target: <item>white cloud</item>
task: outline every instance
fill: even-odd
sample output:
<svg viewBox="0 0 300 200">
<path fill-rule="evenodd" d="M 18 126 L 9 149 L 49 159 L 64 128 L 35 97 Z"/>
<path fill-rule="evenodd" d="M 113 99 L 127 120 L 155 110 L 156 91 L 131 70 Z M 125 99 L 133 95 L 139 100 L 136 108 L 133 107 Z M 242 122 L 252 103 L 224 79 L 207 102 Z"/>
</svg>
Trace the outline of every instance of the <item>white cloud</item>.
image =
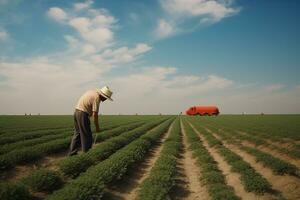
<svg viewBox="0 0 300 200">
<path fill-rule="evenodd" d="M 59 22 L 61 22 L 67 19 L 67 13 L 62 9 L 58 7 L 53 7 L 49 9 L 47 13 L 48 16 L 53 19 Z"/>
<path fill-rule="evenodd" d="M 112 45 L 114 38 L 114 34 L 113 30 L 114 26 L 117 21 L 107 10 L 103 9 L 97 9 L 91 8 L 93 1 L 86 1 L 88 2 L 74 4 L 73 9 L 66 9 L 65 11 L 61 8 L 53 7 L 48 10 L 47 15 L 59 22 L 63 22 L 64 25 L 72 27 L 77 32 L 79 36 L 72 36 L 74 42 L 74 38 L 82 43 L 90 43 L 83 46 L 89 46 L 93 45 L 98 50 L 105 48 Z M 70 37 L 65 39 L 70 43 Z"/>
<path fill-rule="evenodd" d="M 96 47 L 90 44 L 85 44 L 83 47 L 83 51 L 82 49 L 83 55 L 88 55 L 96 53 L 97 49 L 96 51 Z"/>
<path fill-rule="evenodd" d="M 2 29 L 0 29 L 0 42 L 3 41 L 7 41 L 9 38 L 9 34 L 7 33 L 8 32 Z"/>
<path fill-rule="evenodd" d="M 115 88 L 115 99 L 118 99 L 111 105 L 105 105 L 104 112 L 112 111 L 116 113 L 120 112 L 134 114 L 134 113 L 155 114 L 162 112 L 163 113 L 178 113 L 191 105 L 202 103 L 205 103 L 201 99 L 207 94 L 211 92 L 217 92 L 228 89 L 232 86 L 233 81 L 214 75 L 202 76 L 178 74 L 177 69 L 173 67 L 153 66 L 154 67 L 143 68 L 126 76 L 114 77 L 110 82 L 112 88 Z M 124 106 L 124 102 L 126 102 L 126 106 Z"/>
<path fill-rule="evenodd" d="M 230 7 L 232 3 L 232 0 L 221 0 L 223 1 L 217 0 L 162 0 L 161 3 L 166 12 L 167 12 L 172 15 L 176 15 L 192 17 L 195 16 L 197 17 L 206 16 L 210 17 L 214 19 L 214 21 L 218 21 L 222 19 L 238 12 L 240 10 Z"/>
<path fill-rule="evenodd" d="M 160 0 L 160 3 L 165 13 L 165 17 L 169 20 L 163 19 L 159 19 L 158 24 L 155 30 L 155 34 L 158 38 L 162 38 L 183 32 L 187 32 L 186 28 L 181 28 L 192 19 L 198 19 L 198 24 L 193 25 L 196 26 L 204 23 L 207 24 L 212 24 L 218 22 L 227 17 L 237 14 L 241 10 L 238 8 L 234 8 L 233 5 L 234 0 Z"/>
<path fill-rule="evenodd" d="M 103 9 L 92 9 L 92 1 L 83 3 L 76 4 L 70 9 L 60 9 L 65 13 L 55 20 L 73 29 L 74 33 L 65 34 L 64 38 L 69 46 L 65 51 L 39 58 L 30 58 L 21 61 L 7 60 L 0 60 L 0 76 L 5 78 L 0 79 L 0 92 L 1 100 L 0 109 L 1 113 L 18 114 L 26 112 L 48 114 L 72 114 L 77 99 L 85 90 L 104 85 L 109 85 L 114 92 L 114 102 L 101 105 L 101 112 L 107 114 L 126 113 L 130 114 L 139 113 L 147 114 L 168 113 L 179 113 L 192 105 L 205 104 L 214 104 L 220 107 L 222 113 L 240 113 L 244 111 L 248 113 L 258 113 L 262 112 L 271 113 L 299 113 L 300 91 L 300 86 L 287 90 L 282 84 L 273 84 L 257 87 L 257 84 L 242 84 L 216 74 L 200 75 L 179 74 L 175 67 L 167 66 L 161 66 L 125 68 L 129 73 L 115 76 L 110 73 L 114 69 L 118 70 L 117 66 L 125 66 L 129 63 L 133 63 L 153 48 L 149 44 L 139 43 L 133 46 L 117 46 L 114 37 L 115 26 L 119 23 L 109 12 Z M 190 17 L 198 17 L 207 11 L 196 9 L 198 4 L 193 8 L 182 8 L 184 11 L 173 10 L 174 15 L 169 13 L 173 20 L 179 16 L 179 20 L 185 20 Z M 165 38 L 179 31 L 177 22 L 162 19 L 166 24 L 162 28 Z M 228 16 L 230 12 L 215 8 L 211 13 L 200 19 L 219 19 Z M 229 1 L 218 1 L 218 3 L 224 2 L 228 9 L 231 5 Z M 186 13 L 188 9 L 192 9 L 189 15 Z"/>
<path fill-rule="evenodd" d="M 68 43 L 70 47 L 71 49 L 72 47 L 72 49 L 77 47 L 79 44 L 80 43 L 79 40 L 74 37 L 75 36 L 69 35 L 65 35 L 64 37 L 65 39 Z"/>
<path fill-rule="evenodd" d="M 162 38 L 172 35 L 175 31 L 174 26 L 169 23 L 165 20 L 164 19 L 160 19 L 158 22 L 157 29 L 156 27 L 155 33 L 156 37 L 161 38 Z"/>
<path fill-rule="evenodd" d="M 99 48 L 103 48 L 109 46 L 110 42 L 112 42 L 113 38 L 113 33 L 111 29 L 109 28 L 103 27 L 101 23 L 96 23 L 90 19 L 85 17 L 79 17 L 70 20 L 69 24 L 77 30 L 85 41 L 92 43 L 99 46 Z"/>
<path fill-rule="evenodd" d="M 106 49 L 103 53 L 92 56 L 91 59 L 99 62 L 104 62 L 109 65 L 114 65 L 123 64 L 135 61 L 139 56 L 151 50 L 153 48 L 152 47 L 148 45 L 143 43 L 140 43 L 135 46 L 135 47 L 131 49 L 127 47 L 122 47 L 115 49 Z"/>
<path fill-rule="evenodd" d="M 75 18 L 74 18 L 69 21 L 69 25 L 76 29 L 78 31 L 82 33 L 88 32 L 91 25 L 90 19 L 86 17 L 77 17 Z"/>
<path fill-rule="evenodd" d="M 5 81 L 0 82 L 1 90 L 0 94 L 3 104 L 0 109 L 2 113 L 22 113 L 26 112 L 57 113 L 65 113 L 72 112 L 72 110 L 79 93 L 89 84 L 94 85 L 98 82 L 101 75 L 105 70 L 84 60 L 75 60 L 64 63 L 55 63 L 47 58 L 37 58 L 21 62 L 4 62 L 0 63 L 0 74 L 6 78 Z"/>
<path fill-rule="evenodd" d="M 93 3 L 93 1 L 88 1 L 90 0 L 87 1 L 83 3 L 75 3 L 74 5 L 74 9 L 75 11 L 79 11 L 89 8 Z"/>
<path fill-rule="evenodd" d="M 136 113 L 145 114 L 170 113 L 174 114 L 185 110 L 192 105 L 218 105 L 222 113 L 240 113 L 244 112 L 251 113 L 300 113 L 299 107 L 300 97 L 299 86 L 288 90 L 266 90 L 267 86 L 262 86 L 258 87 L 257 84 L 247 86 L 247 91 L 243 87 L 239 87 L 240 84 L 218 75 L 193 75 L 179 74 L 176 68 L 165 66 L 156 66 L 131 69 L 130 73 L 115 76 L 106 74 L 111 70 L 111 65 L 103 64 L 119 58 L 113 56 L 121 55 L 136 51 L 138 45 L 131 49 L 121 48 L 109 51 L 102 55 L 102 60 L 94 61 L 89 59 L 85 60 L 80 58 L 70 60 L 71 58 L 57 64 L 55 57 L 51 61 L 48 57 L 31 59 L 21 62 L 4 62 L 0 63 L 0 75 L 6 78 L 0 82 L 1 91 L 0 89 L 1 102 L 0 107 L 1 113 L 9 113 L 14 114 L 28 112 L 34 113 L 63 114 L 71 114 L 78 98 L 85 90 L 104 85 L 109 85 L 114 92 L 114 103 L 101 104 L 101 112 L 107 114 L 132 114 Z M 117 62 L 127 62 L 122 59 Z"/>
<path fill-rule="evenodd" d="M 277 91 L 285 87 L 283 86 L 285 85 L 278 83 L 277 84 L 273 84 L 265 86 L 264 89 L 269 92 Z"/>
<path fill-rule="evenodd" d="M 93 9 L 89 7 L 80 9 L 74 6 L 78 10 L 65 10 L 66 17 L 58 17 L 52 13 L 61 9 L 50 9 L 46 14 L 53 16 L 59 22 L 63 22 L 62 25 L 71 27 L 75 30 L 73 35 L 69 33 L 64 36 L 69 48 L 62 52 L 58 52 L 53 55 L 29 58 L 20 62 L 12 60 L 0 61 L 0 76 L 5 78 L 0 80 L 0 88 L 1 103 L 0 107 L 1 113 L 22 113 L 27 112 L 56 114 L 71 113 L 79 95 L 86 90 L 92 87 L 100 87 L 106 83 L 106 74 L 116 67 L 135 61 L 143 54 L 151 50 L 152 47 L 144 43 L 138 43 L 134 47 L 130 48 L 126 46 L 121 47 L 114 45 L 113 30 L 117 20 L 104 9 Z"/>
</svg>

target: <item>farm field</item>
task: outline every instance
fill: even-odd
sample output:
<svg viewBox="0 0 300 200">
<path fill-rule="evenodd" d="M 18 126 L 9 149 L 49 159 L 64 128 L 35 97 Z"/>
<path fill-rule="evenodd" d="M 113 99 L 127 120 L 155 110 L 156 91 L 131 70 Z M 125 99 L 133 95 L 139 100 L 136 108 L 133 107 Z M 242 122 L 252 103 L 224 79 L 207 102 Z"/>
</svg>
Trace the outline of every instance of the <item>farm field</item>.
<svg viewBox="0 0 300 200">
<path fill-rule="evenodd" d="M 0 116 L 0 200 L 25 200 L 30 199 L 61 200 L 92 200 L 96 199 L 113 200 L 150 200 L 181 199 L 192 200 L 196 199 L 213 200 L 253 200 L 258 199 L 264 200 L 279 199 L 296 200 L 300 198 L 300 115 L 221 115 L 217 117 L 183 116 L 162 115 L 108 116 L 104 115 L 99 118 L 101 132 L 94 135 L 94 144 L 92 150 L 68 158 L 67 153 L 73 131 L 73 116 Z"/>
</svg>

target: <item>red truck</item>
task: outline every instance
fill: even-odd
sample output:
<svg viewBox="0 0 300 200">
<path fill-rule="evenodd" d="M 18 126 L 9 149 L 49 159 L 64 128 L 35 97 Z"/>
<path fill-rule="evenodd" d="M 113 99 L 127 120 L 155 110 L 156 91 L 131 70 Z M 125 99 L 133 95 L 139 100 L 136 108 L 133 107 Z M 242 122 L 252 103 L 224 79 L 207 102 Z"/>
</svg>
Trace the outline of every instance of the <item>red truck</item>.
<svg viewBox="0 0 300 200">
<path fill-rule="evenodd" d="M 218 107 L 214 106 L 192 106 L 194 107 L 190 107 L 186 112 L 187 115 L 195 115 L 206 116 L 210 116 L 214 115 L 216 116 L 220 113 Z"/>
</svg>

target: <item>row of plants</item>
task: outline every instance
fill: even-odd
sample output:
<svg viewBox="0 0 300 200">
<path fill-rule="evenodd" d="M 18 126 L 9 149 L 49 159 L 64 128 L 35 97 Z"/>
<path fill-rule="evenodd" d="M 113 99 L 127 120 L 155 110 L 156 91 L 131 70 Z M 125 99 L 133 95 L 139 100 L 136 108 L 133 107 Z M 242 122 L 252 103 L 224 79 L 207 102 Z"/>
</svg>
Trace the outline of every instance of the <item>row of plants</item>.
<svg viewBox="0 0 300 200">
<path fill-rule="evenodd" d="M 34 139 L 40 138 L 52 135 L 52 136 L 57 135 L 69 133 L 70 135 L 74 128 L 72 127 L 64 127 L 66 128 L 56 129 L 41 130 L 26 132 L 18 132 L 14 134 L 10 134 L 2 135 L 0 138 L 0 144 L 4 146 L 8 146 L 8 145 L 20 142 L 28 141 Z M 105 124 L 105 127 L 104 125 L 103 130 L 106 130 L 117 126 L 120 123 L 113 123 L 109 124 Z"/>
<path fill-rule="evenodd" d="M 91 166 L 105 159 L 118 150 L 131 142 L 159 124 L 163 121 L 160 119 L 143 125 L 136 128 L 130 131 L 123 129 L 121 135 L 112 138 L 103 142 L 86 153 L 65 158 L 58 163 L 59 170 L 65 175 L 73 178 L 77 176 L 83 172 Z M 102 142 L 106 136 L 102 133 Z"/>
<path fill-rule="evenodd" d="M 121 149 L 102 162 L 94 166 L 89 168 L 85 173 L 83 173 L 64 187 L 61 189 L 56 191 L 47 198 L 49 200 L 98 200 L 102 198 L 104 191 L 105 186 L 115 180 L 119 179 L 126 173 L 128 169 L 136 163 L 144 159 L 144 157 L 150 149 L 157 141 L 168 129 L 173 120 L 173 118 L 164 122 L 154 129 L 153 129 L 147 133 Z"/>
<path fill-rule="evenodd" d="M 289 139 L 294 141 L 300 139 L 298 132 L 300 127 L 299 119 L 300 119 L 299 115 L 269 115 L 259 116 L 251 115 L 241 116 L 235 115 L 237 116 L 223 116 L 216 121 L 219 125 L 224 125 L 227 127 L 233 128 L 235 130 L 246 131 L 253 135 L 261 136 L 271 140 L 280 142 L 286 139 Z"/>
<path fill-rule="evenodd" d="M 296 122 L 292 124 L 289 120 L 287 123 L 281 123 L 288 118 L 292 117 L 295 121 L 295 117 L 289 116 L 280 116 L 280 122 L 270 121 L 265 121 L 264 120 L 265 124 L 258 124 L 259 120 L 255 121 L 251 127 L 250 125 L 251 121 L 246 121 L 242 124 L 241 122 L 243 118 L 240 118 L 240 120 L 231 120 L 229 124 L 227 120 L 214 121 L 210 121 L 214 126 L 218 126 L 227 131 L 232 133 L 236 132 L 240 133 L 242 132 L 250 137 L 253 137 L 252 142 L 257 145 L 261 145 L 262 144 L 267 145 L 271 148 L 295 158 L 300 159 L 300 146 L 291 138 L 298 137 L 296 126 L 300 125 Z M 289 147 L 287 148 L 283 148 L 279 145 L 285 140 L 288 140 L 285 142 Z M 278 145 L 274 145 L 274 141 Z M 272 116 L 267 116 L 271 119 Z M 277 128 L 273 127 L 277 126 Z M 266 124 L 269 123 L 269 125 Z M 285 125 L 288 124 L 288 126 Z"/>
<path fill-rule="evenodd" d="M 218 167 L 216 162 L 205 147 L 202 142 L 198 135 L 193 129 L 188 122 L 184 120 L 183 123 L 185 132 L 189 145 L 189 149 L 192 151 L 193 155 L 197 160 L 197 164 L 201 170 L 201 174 L 200 179 L 207 188 L 209 193 L 212 200 L 239 200 L 240 198 L 234 192 L 233 188 L 227 185 L 224 174 L 222 172 Z"/>
<path fill-rule="evenodd" d="M 39 168 L 41 169 L 34 170 L 30 175 L 23 178 L 20 182 L 15 184 L 7 183 L 3 183 L 3 189 L 0 193 L 0 199 L 28 199 L 35 198 L 30 195 L 29 190 L 37 192 L 50 193 L 55 190 L 63 186 L 64 182 L 60 171 L 55 171 L 44 168 Z M 153 122 L 149 122 L 148 125 L 146 124 L 144 125 L 150 129 L 150 124 L 152 128 L 156 124 L 160 123 L 166 120 L 168 118 L 162 118 Z M 111 133 L 119 129 L 123 128 L 121 127 L 115 129 L 110 132 L 106 131 L 107 132 L 102 132 L 101 141 L 104 141 L 108 135 L 113 136 Z M 72 157 L 68 157 L 65 159 L 74 158 Z M 98 146 L 100 147 L 103 142 Z M 107 153 L 106 156 L 110 156 Z"/>
<path fill-rule="evenodd" d="M 22 184 L 15 184 L 4 182 L 5 181 L 0 181 L 0 199 L 3 200 L 31 200 L 33 199 L 28 189 Z"/>
<path fill-rule="evenodd" d="M 35 161 L 39 159 L 48 154 L 62 152 L 69 148 L 71 135 L 67 137 L 55 140 L 33 146 L 17 149 L 6 154 L 0 156 L 0 171 L 2 171 L 6 169 L 11 168 L 18 164 L 27 163 Z M 118 127 L 116 131 L 114 130 L 98 133 L 98 135 L 107 135 L 107 137 L 109 137 L 122 132 L 128 129 L 125 129 Z M 132 126 L 131 125 L 127 125 L 130 130 L 130 128 L 132 129 L 136 127 L 136 125 Z M 101 138 L 106 137 L 104 136 L 100 136 L 100 139 L 96 139 L 101 142 Z"/>
<path fill-rule="evenodd" d="M 1 135 L 0 140 L 0 144 L 2 145 L 6 145 L 10 143 L 13 143 L 21 141 L 33 139 L 43 137 L 49 135 L 63 134 L 69 131 L 73 131 L 73 128 L 71 127 L 65 127 L 67 128 L 58 129 L 40 130 L 27 132 L 17 132 L 14 134 L 9 134 Z M 120 120 L 117 118 L 110 121 L 109 121 L 102 126 L 101 127 L 103 131 L 106 130 L 116 127 L 123 124 L 128 124 L 129 122 L 133 122 L 137 119 L 125 119 Z M 137 121 L 141 121 L 139 120 L 137 120 Z"/>
<path fill-rule="evenodd" d="M 257 173 L 255 169 L 248 163 L 244 161 L 242 157 L 238 155 L 224 146 L 222 142 L 218 139 L 211 133 L 197 123 L 193 123 L 193 124 L 198 131 L 204 136 L 210 147 L 215 147 L 220 155 L 222 155 L 227 163 L 231 166 L 232 171 L 240 174 L 240 179 L 246 191 L 251 192 L 253 192 L 257 194 L 263 194 L 272 190 L 271 185 L 261 174 Z"/>
<path fill-rule="evenodd" d="M 70 131 L 66 132 L 57 134 L 45 135 L 45 136 L 29 140 L 21 141 L 4 145 L 3 144 L 0 148 L 0 155 L 3 154 L 7 153 L 16 149 L 20 150 L 22 148 L 26 147 L 31 146 L 31 147 L 35 145 L 45 143 L 52 140 L 62 139 L 63 138 L 70 137 L 72 133 L 73 132 Z M 116 131 L 118 131 L 113 128 L 118 127 L 120 126 L 116 124 L 117 125 L 111 125 L 107 127 L 107 126 L 103 128 L 104 130 L 105 131 L 112 129 Z M 97 139 L 99 141 L 101 141 L 102 138 L 102 134 L 98 134 Z M 131 124 L 139 124 L 142 122 L 134 122 Z M 107 134 L 103 134 L 107 137 L 109 136 Z"/>
<path fill-rule="evenodd" d="M 297 176 L 299 175 L 299 169 L 294 165 L 288 162 L 282 160 L 258 149 L 242 145 L 237 142 L 236 143 L 240 149 L 254 156 L 258 162 L 260 162 L 271 169 L 275 174 L 282 175 L 287 174 Z M 220 132 L 215 132 L 227 141 L 230 141 L 231 143 L 236 140 L 235 139 L 232 135 L 233 134 L 224 131 Z"/>
<path fill-rule="evenodd" d="M 299 172 L 298 168 L 294 165 L 292 164 L 275 157 L 267 153 L 261 151 L 257 149 L 250 147 L 242 146 L 241 149 L 254 156 L 255 156 L 256 160 L 259 162 L 263 163 L 263 165 L 269 167 L 275 174 L 282 175 L 287 174 L 297 176 L 299 176 Z"/>
<path fill-rule="evenodd" d="M 294 147 L 296 146 L 291 144 L 291 148 L 283 148 L 277 145 L 270 143 L 263 138 L 259 135 L 254 135 L 251 133 L 243 131 L 243 133 L 240 133 L 242 132 L 227 128 L 222 127 L 222 132 L 226 131 L 227 132 L 231 134 L 235 139 L 242 141 L 247 141 L 258 146 L 264 146 L 277 151 L 278 152 L 283 153 L 293 158 L 299 159 L 300 157 L 300 149 Z M 212 129 L 216 128 L 213 126 L 212 126 L 208 126 Z"/>
<path fill-rule="evenodd" d="M 33 132 L 29 132 L 21 133 L 13 135 L 5 135 L 0 137 L 0 145 L 6 145 L 12 143 L 19 142 L 19 141 L 23 142 L 24 140 L 28 140 L 37 138 L 42 137 L 48 135 L 56 135 L 72 131 L 72 128 L 66 128 L 57 130 L 56 129 L 52 130 L 45 130 Z"/>
<path fill-rule="evenodd" d="M 5 128 L 1 130 L 1 137 L 6 136 L 16 135 L 21 134 L 25 134 L 29 133 L 45 131 L 54 130 L 59 130 L 63 129 L 72 128 L 72 126 L 66 125 L 67 126 L 51 127 L 30 127 L 23 128 L 17 127 L 8 129 L 6 128 L 5 130 Z"/>
<path fill-rule="evenodd" d="M 169 199 L 168 193 L 169 193 L 171 189 L 175 184 L 175 180 L 177 173 L 177 160 L 180 152 L 182 136 L 181 135 L 181 130 L 180 121 L 178 117 L 174 123 L 170 132 L 169 136 L 163 145 L 163 148 L 148 177 L 141 184 L 137 199 L 142 200 L 162 200 Z"/>
</svg>

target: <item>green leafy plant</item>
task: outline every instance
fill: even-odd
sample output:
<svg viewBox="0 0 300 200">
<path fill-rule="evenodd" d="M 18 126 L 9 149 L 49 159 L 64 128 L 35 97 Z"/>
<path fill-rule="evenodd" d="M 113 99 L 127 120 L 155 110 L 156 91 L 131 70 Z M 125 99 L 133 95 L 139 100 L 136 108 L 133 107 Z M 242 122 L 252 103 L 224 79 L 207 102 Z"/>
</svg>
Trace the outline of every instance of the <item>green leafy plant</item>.
<svg viewBox="0 0 300 200">
<path fill-rule="evenodd" d="M 24 185 L 20 184 L 13 184 L 2 182 L 0 182 L 0 199 L 3 200 L 28 200 L 32 199 L 32 198 L 28 190 Z"/>
<path fill-rule="evenodd" d="M 59 175 L 56 173 L 52 171 L 44 169 L 41 169 L 34 171 L 32 174 L 23 179 L 24 184 L 28 185 L 32 190 L 40 192 L 51 192 L 56 189 L 60 187 L 62 185 L 62 181 Z"/>
</svg>

